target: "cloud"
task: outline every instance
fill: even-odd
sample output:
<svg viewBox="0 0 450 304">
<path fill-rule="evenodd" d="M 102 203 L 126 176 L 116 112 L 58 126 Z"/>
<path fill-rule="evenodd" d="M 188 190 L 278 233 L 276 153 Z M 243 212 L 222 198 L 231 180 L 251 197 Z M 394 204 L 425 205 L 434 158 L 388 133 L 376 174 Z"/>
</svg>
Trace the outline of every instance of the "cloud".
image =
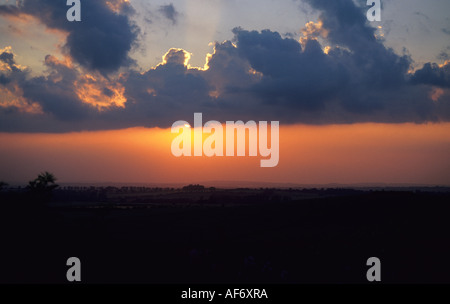
<svg viewBox="0 0 450 304">
<path fill-rule="evenodd" d="M 447 61 L 445 64 L 441 65 L 434 63 L 426 63 L 422 69 L 416 71 L 411 79 L 411 82 L 417 84 L 424 84 L 442 87 L 450 88 L 450 61 Z"/>
<path fill-rule="evenodd" d="M 90 70 L 95 70 L 105 74 L 115 72 L 121 67 L 126 67 L 133 63 L 128 54 L 137 40 L 138 28 L 130 20 L 129 15 L 132 11 L 128 2 L 124 1 L 82 1 L 82 22 L 68 22 L 66 18 L 67 6 L 65 1 L 43 0 L 25 0 L 16 5 L 0 5 L 0 15 L 12 16 L 25 15 L 30 15 L 38 19 L 49 28 L 63 31 L 68 33 L 65 47 L 69 55 L 82 66 Z"/>
<path fill-rule="evenodd" d="M 161 5 L 159 9 L 159 12 L 166 18 L 171 21 L 172 21 L 173 25 L 177 23 L 177 19 L 179 14 L 176 10 L 173 4 L 171 3 L 172 4 L 165 5 Z"/>
<path fill-rule="evenodd" d="M 437 57 L 437 59 L 442 60 L 444 60 L 445 61 L 450 59 L 450 55 L 445 51 L 442 51 Z"/>
<path fill-rule="evenodd" d="M 446 34 L 449 35 L 450 35 L 450 29 L 442 28 L 441 31 Z"/>
<path fill-rule="evenodd" d="M 425 14 L 421 12 L 417 11 L 415 11 L 414 14 L 418 16 L 420 16 L 426 19 L 426 20 L 430 20 L 430 17 L 429 17 Z"/>
<path fill-rule="evenodd" d="M 16 63 L 15 59 L 16 55 L 12 52 L 12 48 L 9 46 L 0 50 L 0 111 L 6 113 L 19 113 L 20 115 L 29 113 L 38 114 L 43 114 L 41 106 L 38 103 L 30 101 L 23 97 L 23 89 L 22 84 L 26 82 L 26 78 L 29 72 L 27 68 Z"/>
<path fill-rule="evenodd" d="M 397 54 L 374 35 L 376 30 L 368 24 L 364 11 L 350 0 L 307 0 L 311 7 L 320 12 L 319 21 L 306 23 L 299 41 L 270 30 L 256 31 L 234 28 L 232 40 L 214 44 L 214 53 L 208 55 L 205 67 L 195 68 L 189 65 L 190 53 L 181 49 L 171 49 L 164 55 L 160 64 L 143 72 L 135 70 L 126 63 L 131 40 L 123 44 L 117 42 L 116 48 L 124 51 L 120 60 L 108 69 L 98 68 L 104 60 L 93 56 L 102 46 L 79 52 L 86 58 L 92 58 L 92 63 L 85 63 L 70 53 L 62 60 L 50 55 L 45 58 L 46 74 L 33 78 L 23 69 L 14 70 L 14 66 L 18 67 L 11 50 L 0 54 L 0 62 L 5 69 L 0 74 L 0 86 L 19 101 L 0 106 L 0 131 L 59 132 L 86 130 L 115 129 L 138 126 L 153 127 L 169 127 L 174 121 L 190 119 L 194 112 L 203 112 L 205 119 L 220 120 L 276 120 L 286 124 L 291 123 L 326 124 L 335 123 L 382 122 L 389 123 L 450 121 L 449 65 L 428 64 L 411 74 L 412 61 L 409 56 Z M 118 36 L 133 37 L 133 32 L 126 15 L 119 14 L 100 1 L 96 13 L 105 9 L 110 13 L 97 19 L 111 19 L 101 24 L 121 20 L 128 26 Z M 23 111 L 24 104 L 39 108 L 41 112 Z M 52 13 L 54 8 L 48 4 L 52 9 L 42 9 L 42 18 Z M 106 39 L 117 32 L 99 30 Z M 84 30 L 72 29 L 69 35 L 85 33 L 89 25 Z M 115 71 L 122 66 L 120 73 L 105 76 L 105 71 Z"/>
<path fill-rule="evenodd" d="M 45 64 L 50 72 L 49 76 L 42 76 L 33 78 L 24 82 L 21 86 L 23 90 L 23 97 L 29 100 L 39 103 L 44 111 L 52 115 L 57 119 L 65 121 L 79 121 L 85 118 L 89 113 L 89 108 L 80 101 L 74 90 L 74 84 L 79 75 L 78 71 L 62 63 L 52 56 L 48 55 L 45 60 Z"/>
<path fill-rule="evenodd" d="M 0 5 L 0 15 L 13 16 L 17 17 L 18 16 L 19 16 L 21 12 L 19 8 L 17 6 L 11 5 Z"/>
<path fill-rule="evenodd" d="M 22 66 L 16 64 L 15 58 L 15 54 L 12 52 L 12 48 L 9 46 L 2 49 L 0 49 L 0 72 L 4 72 L 2 73 L 9 72 L 20 72 L 24 70 L 24 67 L 20 67 Z M 6 78 L 5 74 L 2 75 Z"/>
</svg>

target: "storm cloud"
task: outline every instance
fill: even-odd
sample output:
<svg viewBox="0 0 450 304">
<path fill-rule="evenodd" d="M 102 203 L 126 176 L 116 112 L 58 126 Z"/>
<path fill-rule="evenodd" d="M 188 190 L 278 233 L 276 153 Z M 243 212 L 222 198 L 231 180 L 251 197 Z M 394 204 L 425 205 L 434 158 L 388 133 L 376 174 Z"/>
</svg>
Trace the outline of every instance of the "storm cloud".
<svg viewBox="0 0 450 304">
<path fill-rule="evenodd" d="M 450 88 L 450 62 L 440 66 L 435 63 L 426 63 L 423 68 L 415 72 L 412 78 L 412 82 L 416 84 L 424 84 L 442 87 Z"/>
<path fill-rule="evenodd" d="M 132 12 L 127 2 L 119 1 L 82 1 L 82 22 L 68 22 L 66 18 L 67 6 L 65 1 L 43 0 L 23 0 L 18 6 L 8 5 L 0 5 L 0 15 L 12 15 L 19 16 L 23 14 L 30 15 L 38 19 L 49 28 L 63 31 L 68 33 L 65 47 L 72 58 L 84 67 L 106 74 L 116 71 L 123 66 L 128 66 L 133 63 L 128 54 L 137 41 L 138 29 L 130 20 L 129 16 Z"/>
<path fill-rule="evenodd" d="M 81 68 L 50 55 L 45 58 L 46 76 L 31 77 L 26 70 L 15 70 L 14 54 L 9 50 L 0 55 L 3 68 L 0 72 L 0 88 L 12 96 L 17 95 L 21 102 L 40 109 L 34 112 L 22 110 L 12 102 L 0 108 L 0 131 L 57 132 L 122 128 L 139 126 L 152 127 L 167 127 L 177 120 L 190 120 L 195 112 L 202 112 L 207 120 L 276 120 L 286 124 L 293 123 L 319 124 L 369 122 L 397 123 L 408 122 L 420 123 L 450 121 L 449 64 L 439 65 L 429 63 L 412 73 L 412 58 L 397 54 L 376 37 L 374 28 L 367 21 L 364 10 L 351 0 L 306 0 L 311 7 L 320 12 L 319 19 L 304 26 L 300 40 L 285 37 L 272 30 L 254 31 L 237 27 L 232 31 L 233 39 L 214 45 L 214 53 L 208 56 L 205 68 L 194 68 L 189 66 L 190 55 L 187 51 L 175 48 L 168 51 L 159 65 L 144 71 L 134 68 L 128 55 L 137 38 L 138 31 L 128 18 L 133 9 L 119 0 L 114 3 L 127 6 L 127 13 L 112 9 L 103 1 L 84 1 L 85 11 L 82 23 L 68 23 L 65 19 L 65 5 L 58 6 L 52 1 L 25 1 L 16 10 L 10 6 L 0 6 L 0 12 L 4 14 L 32 14 L 40 3 L 40 15 L 34 15 L 49 27 L 69 32 L 66 44 L 70 56 Z M 120 75 L 107 75 L 122 68 Z"/>
</svg>

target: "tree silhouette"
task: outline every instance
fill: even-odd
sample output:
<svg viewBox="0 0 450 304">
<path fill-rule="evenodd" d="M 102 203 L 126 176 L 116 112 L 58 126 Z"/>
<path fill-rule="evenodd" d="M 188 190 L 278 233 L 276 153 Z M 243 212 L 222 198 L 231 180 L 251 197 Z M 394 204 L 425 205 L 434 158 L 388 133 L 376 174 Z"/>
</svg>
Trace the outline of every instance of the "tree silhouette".
<svg viewBox="0 0 450 304">
<path fill-rule="evenodd" d="M 4 187 L 8 186 L 8 184 L 2 181 L 0 181 L 0 192 L 3 188 Z"/>
<path fill-rule="evenodd" d="M 55 184 L 56 180 L 55 176 L 49 172 L 45 172 L 40 174 L 39 175 L 35 180 L 29 182 L 29 188 L 32 190 L 40 190 L 51 191 L 59 186 Z"/>
<path fill-rule="evenodd" d="M 48 172 L 40 173 L 37 178 L 29 182 L 28 188 L 32 197 L 36 200 L 40 202 L 45 202 L 50 200 L 52 191 L 58 187 L 60 187 L 56 183 L 56 178 L 53 174 Z"/>
</svg>

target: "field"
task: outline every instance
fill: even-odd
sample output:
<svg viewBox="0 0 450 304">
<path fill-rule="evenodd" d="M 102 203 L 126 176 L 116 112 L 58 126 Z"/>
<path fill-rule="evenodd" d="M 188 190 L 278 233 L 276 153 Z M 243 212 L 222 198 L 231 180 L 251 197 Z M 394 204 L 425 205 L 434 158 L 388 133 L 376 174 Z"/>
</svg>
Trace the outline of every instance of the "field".
<svg viewBox="0 0 450 304">
<path fill-rule="evenodd" d="M 366 283 L 367 258 L 378 257 L 382 264 L 382 281 L 389 283 L 450 283 L 450 220 L 450 192 L 446 188 L 406 189 L 401 190 L 377 189 L 226 189 L 187 187 L 183 189 L 131 187 L 120 188 L 70 187 L 54 190 L 51 199 L 47 201 L 23 191 L 3 191 L 1 205 L 2 241 L 0 283 L 66 283 L 66 259 L 75 256 L 81 259 L 83 282 L 90 283 Z"/>
</svg>

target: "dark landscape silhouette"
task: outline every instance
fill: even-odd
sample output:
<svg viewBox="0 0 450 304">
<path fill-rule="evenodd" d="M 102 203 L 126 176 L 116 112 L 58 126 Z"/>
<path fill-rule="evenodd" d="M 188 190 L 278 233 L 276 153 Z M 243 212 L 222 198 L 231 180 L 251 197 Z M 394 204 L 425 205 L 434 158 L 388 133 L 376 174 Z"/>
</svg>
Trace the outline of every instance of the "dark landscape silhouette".
<svg viewBox="0 0 450 304">
<path fill-rule="evenodd" d="M 388 283 L 450 283 L 449 188 L 406 188 L 402 190 L 376 189 L 283 189 L 257 188 L 223 189 L 198 185 L 188 185 L 182 188 L 116 187 L 57 187 L 55 175 L 45 172 L 24 188 L 13 188 L 4 183 L 0 186 L 2 238 L 0 283 L 66 283 L 66 259 L 73 256 L 80 258 L 83 266 L 82 283 L 366 283 L 367 258 L 375 256 L 382 261 L 382 281 Z"/>
</svg>

